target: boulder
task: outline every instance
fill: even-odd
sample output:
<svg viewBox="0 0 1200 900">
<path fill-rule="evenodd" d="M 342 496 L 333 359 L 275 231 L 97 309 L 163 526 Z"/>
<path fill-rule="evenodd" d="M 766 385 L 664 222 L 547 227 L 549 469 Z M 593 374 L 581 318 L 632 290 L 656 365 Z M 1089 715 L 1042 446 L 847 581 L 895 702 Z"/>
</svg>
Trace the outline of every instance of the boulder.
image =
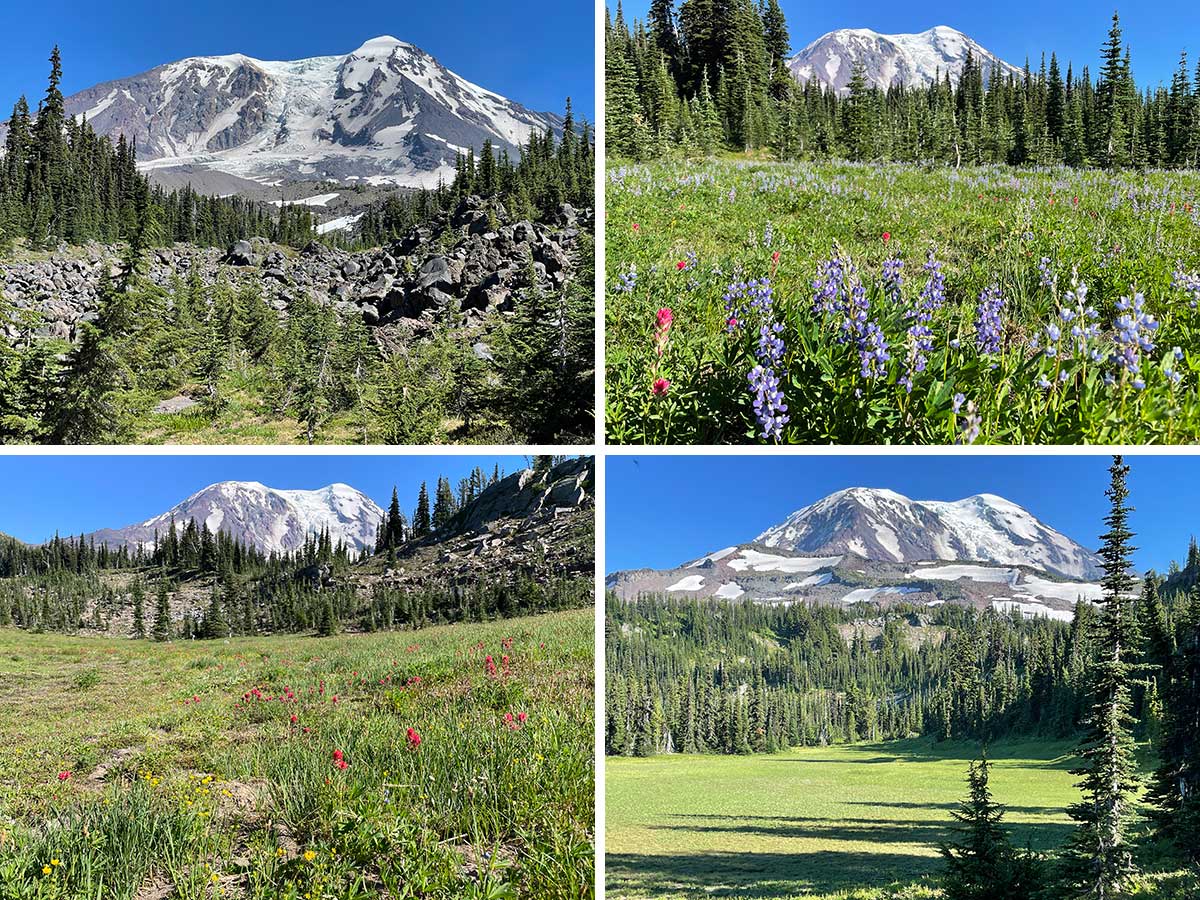
<svg viewBox="0 0 1200 900">
<path fill-rule="evenodd" d="M 237 266 L 252 266 L 257 264 L 257 258 L 249 241 L 243 240 L 239 240 L 233 244 L 227 253 L 225 259 L 227 263 Z"/>
</svg>

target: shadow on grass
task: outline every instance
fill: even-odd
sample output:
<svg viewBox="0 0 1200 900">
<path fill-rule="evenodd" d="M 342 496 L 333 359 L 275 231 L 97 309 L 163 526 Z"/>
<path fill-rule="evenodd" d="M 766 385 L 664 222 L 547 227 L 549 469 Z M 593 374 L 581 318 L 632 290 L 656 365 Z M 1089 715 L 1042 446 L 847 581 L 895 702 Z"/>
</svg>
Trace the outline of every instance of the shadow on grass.
<svg viewBox="0 0 1200 900">
<path fill-rule="evenodd" d="M 605 854 L 607 891 L 615 896 L 644 897 L 678 894 L 714 897 L 737 897 L 749 900 L 779 900 L 808 892 L 820 894 L 852 889 L 863 885 L 887 883 L 896 880 L 912 880 L 939 868 L 939 862 L 928 857 L 899 853 L 818 851 L 806 853 L 736 853 L 726 852 L 689 855 Z"/>
<path fill-rule="evenodd" d="M 649 826 L 654 829 L 709 834 L 749 835 L 760 837 L 816 840 L 826 842 L 864 842 L 884 846 L 902 844 L 917 844 L 935 848 L 950 837 L 952 822 L 948 814 L 939 819 L 838 818 L 833 819 L 803 816 L 729 816 L 679 815 L 672 818 L 688 820 L 680 823 Z M 1040 848 L 1054 847 L 1065 841 L 1072 828 L 1069 823 L 1005 823 L 1020 844 L 1029 843 Z M 930 804 L 929 809 L 942 809 L 942 804 Z"/>
</svg>

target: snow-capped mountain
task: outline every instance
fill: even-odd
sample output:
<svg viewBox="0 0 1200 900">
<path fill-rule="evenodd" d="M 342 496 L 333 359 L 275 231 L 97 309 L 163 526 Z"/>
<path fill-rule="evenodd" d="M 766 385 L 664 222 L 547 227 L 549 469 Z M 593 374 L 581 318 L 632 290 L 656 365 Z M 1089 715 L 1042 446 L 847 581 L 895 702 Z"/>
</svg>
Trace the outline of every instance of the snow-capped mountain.
<svg viewBox="0 0 1200 900">
<path fill-rule="evenodd" d="M 180 530 L 190 520 L 212 532 L 222 531 L 265 552 L 289 552 L 301 547 L 307 537 L 328 530 L 335 547 L 340 541 L 355 549 L 374 547 L 378 525 L 384 520 L 384 511 L 366 495 L 345 484 L 333 484 L 317 490 L 277 490 L 256 482 L 227 481 L 208 486 L 165 512 L 139 524 L 119 529 L 104 529 L 87 536 L 108 546 L 135 545 L 152 546 L 156 535 L 161 539 L 166 537 L 173 519 Z"/>
<path fill-rule="evenodd" d="M 154 68 L 142 74 L 97 85 L 66 99 L 67 114 L 86 117 L 99 133 L 136 140 L 142 169 L 207 169 L 264 183 L 282 179 L 353 181 L 431 186 L 452 176 L 456 152 L 479 151 L 485 139 L 514 155 L 533 130 L 562 129 L 561 117 L 536 112 L 457 76 L 420 48 L 389 36 L 380 36 L 347 54 L 288 61 L 264 61 L 240 54 L 190 58 Z"/>
<path fill-rule="evenodd" d="M 840 491 L 798 511 L 751 542 L 717 550 L 669 570 L 632 570 L 610 574 L 606 585 L 620 596 L 633 597 L 644 592 L 772 603 L 810 602 L 891 604 L 900 601 L 929 606 L 955 602 L 1068 620 L 1078 599 L 1099 600 L 1099 557 L 1012 502 L 988 493 L 956 501 L 915 501 L 889 490 L 856 488 Z"/>
<path fill-rule="evenodd" d="M 847 93 L 854 64 L 860 60 L 865 66 L 868 82 L 882 89 L 895 85 L 909 87 L 930 85 L 935 79 L 949 75 L 955 83 L 962 72 L 968 51 L 976 62 L 982 65 L 985 84 L 995 67 L 999 67 L 1002 75 L 1022 76 L 1022 70 L 1004 61 L 958 30 L 947 26 L 937 26 L 919 34 L 881 34 L 868 29 L 841 29 L 825 34 L 796 54 L 788 63 L 790 71 L 802 83 L 814 79 L 840 93 Z"/>
<path fill-rule="evenodd" d="M 833 494 L 790 515 L 784 522 L 761 533 L 754 542 L 768 548 L 815 555 L 854 553 L 867 559 L 896 562 L 914 562 L 932 560 L 985 562 L 1003 565 L 1024 565 L 1066 578 L 1099 578 L 1099 559 L 1095 554 L 1042 522 L 1018 505 L 993 494 L 982 494 L 955 501 L 915 501 L 886 489 L 851 488 Z"/>
</svg>

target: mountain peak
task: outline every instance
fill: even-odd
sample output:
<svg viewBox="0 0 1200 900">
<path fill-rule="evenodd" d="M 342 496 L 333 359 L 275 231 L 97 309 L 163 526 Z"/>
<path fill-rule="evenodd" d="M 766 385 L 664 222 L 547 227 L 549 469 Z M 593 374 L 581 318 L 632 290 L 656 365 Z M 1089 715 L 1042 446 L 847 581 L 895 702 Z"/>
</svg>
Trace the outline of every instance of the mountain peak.
<svg viewBox="0 0 1200 900">
<path fill-rule="evenodd" d="M 289 61 L 265 61 L 242 54 L 190 57 L 140 74 L 97 85 L 65 99 L 66 114 L 85 118 L 100 135 L 137 141 L 140 168 L 194 181 L 197 169 L 268 184 L 290 179 L 432 187 L 452 178 L 457 156 L 491 141 L 495 148 L 516 156 L 534 132 L 561 131 L 562 119 L 555 114 L 536 112 L 462 78 L 420 49 L 391 35 L 378 35 L 351 52 Z"/>
<path fill-rule="evenodd" d="M 789 61 L 789 68 L 800 83 L 814 81 L 839 93 L 848 91 L 853 67 L 860 62 L 865 66 L 868 83 L 885 90 L 892 86 L 921 87 L 947 75 L 956 80 L 961 74 L 968 53 L 981 65 L 986 81 L 997 67 L 1003 75 L 1021 76 L 1021 71 L 998 57 L 959 30 L 947 25 L 936 25 L 920 33 L 882 34 L 866 28 L 848 28 L 831 32 L 812 42 Z"/>
<path fill-rule="evenodd" d="M 1029 566 L 1063 578 L 1093 578 L 1099 574 L 1098 558 L 1092 552 L 1041 522 L 1024 508 L 996 494 L 982 493 L 955 501 L 916 501 L 889 489 L 853 487 L 832 494 L 791 514 L 785 521 L 762 532 L 754 543 L 773 549 L 822 556 L 850 553 L 868 559 L 895 562 L 950 560 Z"/>
<path fill-rule="evenodd" d="M 384 517 L 384 512 L 374 501 L 349 485 L 337 482 L 318 489 L 276 489 L 257 481 L 228 480 L 209 485 L 168 510 L 140 524 L 118 529 L 106 529 L 92 534 L 96 542 L 116 546 L 150 545 L 169 528 L 173 519 L 179 529 L 191 521 L 214 532 L 221 531 L 265 552 L 285 553 L 299 549 L 310 536 L 328 532 L 334 544 L 343 543 L 354 549 L 373 548 L 378 526 Z"/>
</svg>

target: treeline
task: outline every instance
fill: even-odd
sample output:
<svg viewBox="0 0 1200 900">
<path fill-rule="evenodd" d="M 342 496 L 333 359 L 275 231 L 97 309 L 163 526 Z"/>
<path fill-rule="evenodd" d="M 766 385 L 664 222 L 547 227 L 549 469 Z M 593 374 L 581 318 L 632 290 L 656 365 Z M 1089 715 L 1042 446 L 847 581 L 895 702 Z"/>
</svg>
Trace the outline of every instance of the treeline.
<svg viewBox="0 0 1200 900">
<path fill-rule="evenodd" d="M 580 208 L 593 208 L 595 201 L 594 170 L 594 145 L 588 125 L 577 126 L 568 97 L 561 141 L 556 139 L 553 130 L 532 133 L 515 162 L 504 149 L 497 153 L 490 139 L 485 140 L 477 159 L 474 149 L 456 155 L 455 176 L 451 184 L 404 194 L 393 194 L 368 206 L 357 226 L 354 239 L 341 239 L 346 246 L 378 246 L 405 236 L 412 227 L 443 222 L 464 197 L 475 196 L 501 201 L 513 220 L 550 221 L 560 204 L 567 203 Z"/>
<path fill-rule="evenodd" d="M 410 522 L 401 509 L 397 489 L 393 489 L 391 500 L 385 518 L 378 526 L 374 552 L 392 551 L 411 540 L 417 540 L 448 531 L 461 511 L 481 495 L 484 490 L 500 482 L 505 475 L 497 463 L 489 477 L 480 466 L 475 467 L 468 476 L 460 479 L 456 491 L 447 477 L 439 476 L 431 505 L 427 482 L 422 480 Z"/>
<path fill-rule="evenodd" d="M 254 403 L 262 415 L 295 421 L 298 436 L 311 443 L 336 428 L 334 439 L 371 443 L 437 443 L 452 438 L 483 443 L 563 443 L 590 438 L 592 428 L 594 315 L 591 238 L 583 235 L 577 277 L 560 290 L 544 291 L 530 262 L 515 310 L 488 337 L 489 361 L 457 332 L 457 319 L 439 324 L 427 339 L 406 346 L 380 347 L 359 315 L 344 315 L 303 295 L 295 300 L 283 320 L 264 298 L 261 284 L 250 282 L 237 290 L 225 282 L 204 286 L 197 271 L 163 288 L 139 276 L 145 244 L 142 232 L 134 232 L 119 278 L 101 280 L 96 319 L 80 323 L 74 347 L 39 337 L 40 319 L 32 309 L 17 311 L 0 295 L 0 330 L 11 326 L 16 340 L 0 339 L 0 443 L 128 443 L 136 440 L 159 396 L 185 390 L 199 399 L 199 414 L 215 423 L 231 406 Z"/>
<path fill-rule="evenodd" d="M 647 595 L 633 601 L 607 598 L 607 753 L 645 756 L 665 752 L 753 753 L 799 746 L 901 738 L 929 734 L 942 738 L 989 739 L 1011 734 L 1038 734 L 1060 737 L 1073 733 L 1081 708 L 1081 675 L 1089 648 L 1090 606 L 1080 605 L 1072 624 L 949 604 L 931 609 L 901 604 L 882 610 L 870 607 L 842 608 L 811 604 L 770 605 Z"/>
<path fill-rule="evenodd" d="M 130 240 L 138 230 L 150 246 L 185 241 L 200 245 L 227 246 L 236 240 L 256 235 L 300 247 L 315 237 L 312 210 L 287 204 L 276 213 L 265 204 L 235 197 L 202 196 L 189 187 L 171 191 L 153 187 L 136 169 L 136 145 L 119 136 L 115 145 L 107 136 L 98 136 L 86 119 L 67 116 L 60 86 L 62 76 L 61 57 L 56 46 L 50 57 L 51 69 L 47 91 L 33 116 L 24 96 L 17 101 L 10 116 L 0 169 L 0 256 L 22 237 L 33 250 L 53 249 L 61 242 L 79 244 L 93 240 L 108 243 Z"/>
<path fill-rule="evenodd" d="M 945 73 L 930 86 L 879 88 L 868 83 L 863 66 L 855 66 L 847 93 L 842 96 L 812 80 L 801 86 L 786 67 L 790 52 L 788 26 L 776 0 L 683 0 L 677 12 L 672 0 L 653 0 L 646 23 L 626 24 L 620 5 L 606 24 L 606 142 L 611 155 L 645 159 L 680 148 L 685 152 L 712 152 L 722 147 L 739 150 L 769 147 L 782 159 L 885 160 L 962 165 L 990 163 L 1119 167 L 1196 167 L 1200 162 L 1200 60 L 1192 71 L 1184 52 L 1169 87 L 1138 89 L 1116 13 L 1102 48 L 1098 74 L 1060 61 L 1054 52 L 1016 77 L 969 55 L 957 81 Z"/>
</svg>

